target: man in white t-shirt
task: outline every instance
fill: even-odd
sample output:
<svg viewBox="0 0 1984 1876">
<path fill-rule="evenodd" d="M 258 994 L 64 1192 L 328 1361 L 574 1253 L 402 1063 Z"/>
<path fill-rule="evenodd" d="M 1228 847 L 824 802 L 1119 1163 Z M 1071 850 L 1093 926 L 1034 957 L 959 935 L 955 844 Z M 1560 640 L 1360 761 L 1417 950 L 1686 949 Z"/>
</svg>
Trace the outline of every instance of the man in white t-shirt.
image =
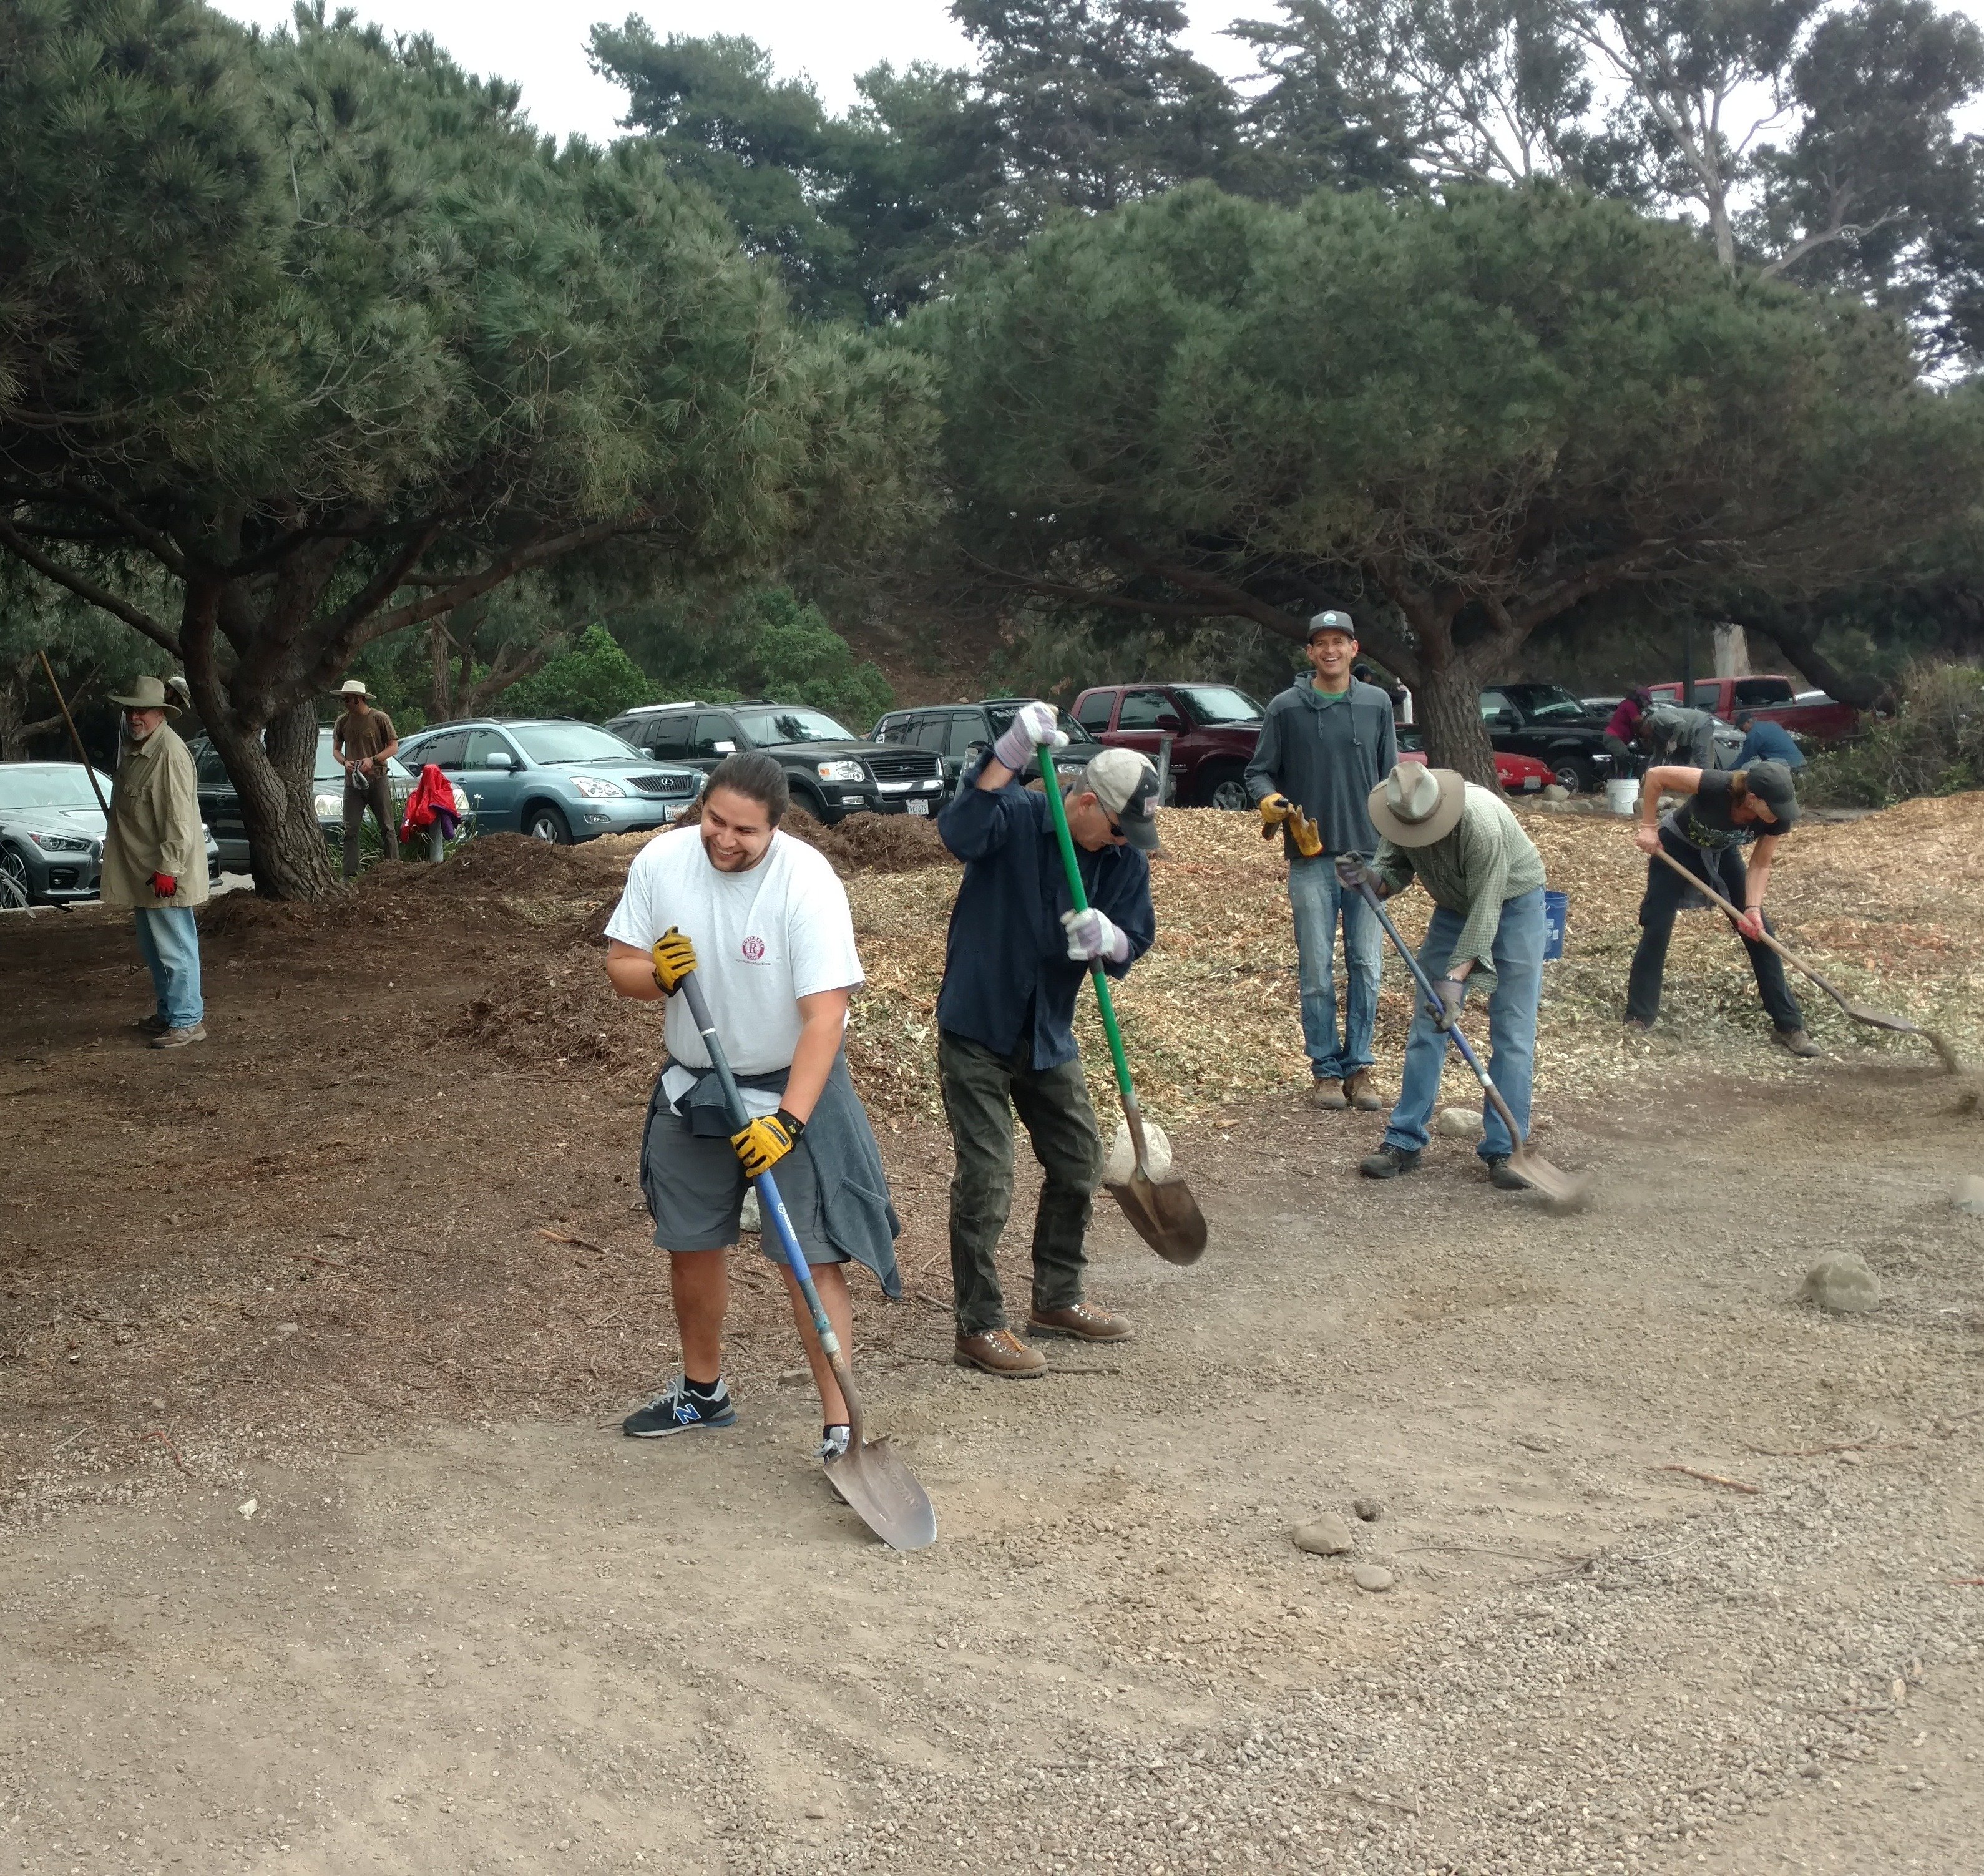
<svg viewBox="0 0 1984 1876">
<path fill-rule="evenodd" d="M 728 1301 L 727 1248 L 736 1242 L 748 1181 L 772 1167 L 819 1293 L 844 1348 L 853 1347 L 850 1303 L 843 1266 L 850 1254 L 875 1269 L 891 1294 L 899 1289 L 890 1244 L 896 1226 L 873 1144 L 841 1056 L 850 993 L 864 980 L 845 890 L 825 856 L 776 827 L 790 799 L 783 769 L 765 755 L 739 752 L 719 763 L 705 786 L 700 823 L 661 834 L 635 857 L 622 897 L 607 926 L 608 975 L 618 993 L 640 1002 L 669 999 L 665 1027 L 668 1060 L 651 1102 L 640 1166 L 659 1248 L 668 1249 L 684 1372 L 665 1391 L 623 1423 L 630 1436 L 655 1437 L 733 1423 L 736 1414 L 722 1372 L 722 1331 Z M 676 987 L 695 970 L 752 1117 L 749 1127 L 732 1135 L 702 1040 Z M 823 1405 L 823 1456 L 846 1445 L 846 1407 L 816 1337 L 797 1283 L 779 1257 Z M 816 1118 L 836 1151 L 804 1137 Z"/>
</svg>

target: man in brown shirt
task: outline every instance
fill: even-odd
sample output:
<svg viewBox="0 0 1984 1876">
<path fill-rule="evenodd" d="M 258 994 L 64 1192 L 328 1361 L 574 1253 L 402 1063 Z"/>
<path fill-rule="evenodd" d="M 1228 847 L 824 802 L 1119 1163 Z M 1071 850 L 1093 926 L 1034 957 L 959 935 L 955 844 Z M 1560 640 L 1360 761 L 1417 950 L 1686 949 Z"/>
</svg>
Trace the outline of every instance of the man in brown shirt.
<svg viewBox="0 0 1984 1876">
<path fill-rule="evenodd" d="M 343 876 L 348 882 L 357 875 L 364 814 L 369 806 L 379 826 L 384 856 L 389 861 L 399 859 L 397 829 L 387 783 L 387 760 L 397 753 L 400 744 L 390 717 L 372 706 L 368 689 L 361 679 L 347 679 L 340 691 L 346 708 L 333 729 L 333 753 L 346 772 L 343 798 Z"/>
</svg>

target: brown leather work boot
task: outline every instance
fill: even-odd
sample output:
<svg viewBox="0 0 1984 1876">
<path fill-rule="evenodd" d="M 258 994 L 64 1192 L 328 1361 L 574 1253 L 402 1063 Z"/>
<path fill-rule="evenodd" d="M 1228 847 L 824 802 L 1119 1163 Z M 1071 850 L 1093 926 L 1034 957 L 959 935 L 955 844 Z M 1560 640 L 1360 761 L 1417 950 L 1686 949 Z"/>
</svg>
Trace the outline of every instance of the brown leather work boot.
<svg viewBox="0 0 1984 1876">
<path fill-rule="evenodd" d="M 1342 1080 L 1342 1091 L 1352 1107 L 1359 1111 L 1372 1112 L 1381 1111 L 1386 1104 L 1378 1090 L 1371 1070 L 1366 1068 L 1357 1070 Z"/>
<path fill-rule="evenodd" d="M 977 1368 L 1002 1379 L 1038 1379 L 1049 1371 L 1046 1357 L 1017 1338 L 1010 1330 L 1001 1328 L 957 1337 L 954 1358 L 958 1365 Z"/>
<path fill-rule="evenodd" d="M 1346 1111 L 1350 1104 L 1345 1097 L 1342 1084 L 1336 1078 L 1316 1077 L 1313 1080 L 1309 1097 L 1310 1104 L 1315 1107 L 1331 1111 Z"/>
<path fill-rule="evenodd" d="M 1085 1301 L 1057 1309 L 1043 1311 L 1035 1308 L 1030 1314 L 1027 1328 L 1030 1335 L 1055 1335 L 1089 1342 L 1120 1342 L 1131 1339 L 1134 1331 L 1127 1319 L 1110 1314 Z"/>
</svg>

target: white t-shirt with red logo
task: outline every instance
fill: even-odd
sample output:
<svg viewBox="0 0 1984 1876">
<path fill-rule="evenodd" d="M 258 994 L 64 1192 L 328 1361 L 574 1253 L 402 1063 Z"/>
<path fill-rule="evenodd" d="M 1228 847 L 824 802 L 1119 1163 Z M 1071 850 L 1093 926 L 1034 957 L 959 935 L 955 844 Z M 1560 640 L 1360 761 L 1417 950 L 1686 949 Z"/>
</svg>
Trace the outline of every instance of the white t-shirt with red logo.
<svg viewBox="0 0 1984 1876">
<path fill-rule="evenodd" d="M 672 925 L 689 936 L 697 953 L 697 974 L 731 1067 L 740 1076 L 766 1074 L 789 1067 L 802 1030 L 798 999 L 829 990 L 857 988 L 864 980 L 845 889 L 826 857 L 804 843 L 777 832 L 759 864 L 742 873 L 722 873 L 709 862 L 699 829 L 692 826 L 659 835 L 634 858 L 621 899 L 605 929 L 606 937 L 646 950 Z M 664 1085 L 670 1100 L 679 1100 L 710 1062 L 684 997 L 668 1000 L 664 1036 L 672 1063 Z M 746 1109 L 755 1115 L 776 1111 L 776 1094 L 745 1089 Z"/>
</svg>

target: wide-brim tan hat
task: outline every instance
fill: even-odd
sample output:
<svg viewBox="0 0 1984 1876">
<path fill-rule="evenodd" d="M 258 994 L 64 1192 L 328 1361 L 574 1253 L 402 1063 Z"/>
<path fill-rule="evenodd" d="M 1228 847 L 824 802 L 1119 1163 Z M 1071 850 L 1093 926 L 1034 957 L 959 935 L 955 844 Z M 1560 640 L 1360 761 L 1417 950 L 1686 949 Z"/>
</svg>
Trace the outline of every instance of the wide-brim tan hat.
<svg viewBox="0 0 1984 1876">
<path fill-rule="evenodd" d="M 129 694 L 112 695 L 108 701 L 124 709 L 161 709 L 171 717 L 182 715 L 182 705 L 162 680 L 154 676 L 142 676 L 135 681 Z"/>
<path fill-rule="evenodd" d="M 349 678 L 343 682 L 336 695 L 346 698 L 358 697 L 371 701 L 371 694 L 364 680 Z"/>
<path fill-rule="evenodd" d="M 1369 796 L 1368 812 L 1379 832 L 1400 847 L 1426 846 L 1443 838 L 1458 825 L 1463 809 L 1466 782 L 1457 772 L 1403 762 L 1397 765 Z"/>
</svg>

